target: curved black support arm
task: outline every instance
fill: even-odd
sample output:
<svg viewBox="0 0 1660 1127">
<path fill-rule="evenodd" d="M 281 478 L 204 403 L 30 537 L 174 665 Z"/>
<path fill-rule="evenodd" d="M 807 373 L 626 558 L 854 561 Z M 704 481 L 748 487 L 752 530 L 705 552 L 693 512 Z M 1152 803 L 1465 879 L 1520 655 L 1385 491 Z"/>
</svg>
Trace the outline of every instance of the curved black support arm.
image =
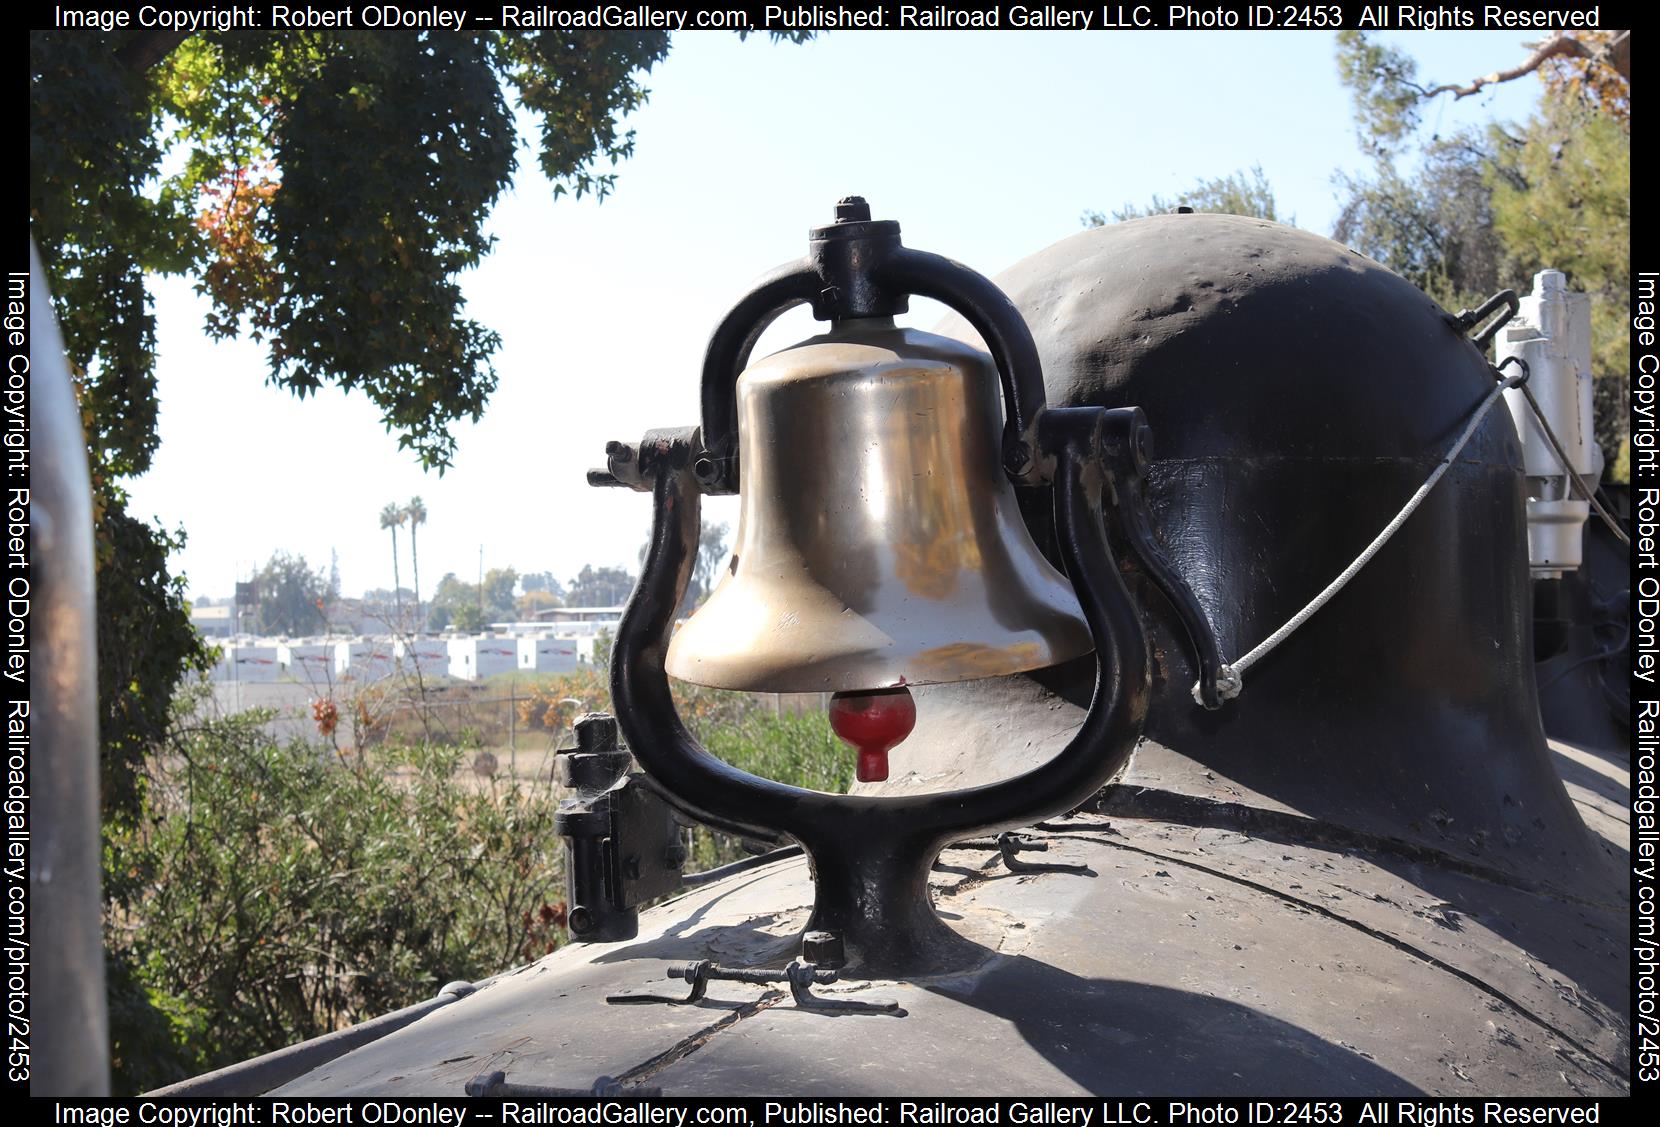
<svg viewBox="0 0 1660 1127">
<path fill-rule="evenodd" d="M 1117 476 L 1116 487 L 1110 502 L 1132 551 L 1144 571 L 1172 605 L 1190 641 L 1197 666 L 1199 701 L 1207 710 L 1217 710 L 1223 705 L 1218 682 L 1223 665 L 1219 644 L 1206 613 L 1188 584 L 1165 556 L 1153 532 L 1145 498 L 1144 472 L 1151 455 L 1151 433 L 1137 408 L 1132 418 L 1112 417 L 1107 438 L 1107 457 Z"/>
<path fill-rule="evenodd" d="M 1103 515 L 1114 472 L 1103 455 L 1112 424 L 1140 418 L 1139 408 L 1110 409 L 1082 407 L 1047 410 L 1040 418 L 1041 442 L 1055 457 L 1055 529 L 1060 555 L 1095 644 L 1097 675 L 1089 710 L 1070 742 L 1049 761 L 1014 778 L 951 795 L 950 810 L 939 810 L 931 824 L 953 836 L 1029 824 L 1042 818 L 1040 807 L 1064 814 L 1082 804 L 1126 763 L 1142 730 L 1150 695 L 1150 668 L 1146 636 L 1141 618 L 1125 587 L 1105 533 Z"/>
<path fill-rule="evenodd" d="M 715 329 L 706 348 L 701 385 L 702 428 L 706 449 L 697 471 L 706 492 L 722 495 L 738 491 L 736 379 L 747 365 L 755 343 L 776 318 L 794 306 L 813 301 L 825 284 L 811 263 L 804 259 L 782 265 L 763 277 L 733 307 Z"/>
<path fill-rule="evenodd" d="M 777 829 L 799 840 L 812 857 L 818 897 L 812 927 L 844 933 L 854 958 L 868 968 L 902 972 L 930 965 L 942 947 L 957 942 L 928 906 L 926 886 L 929 867 L 945 843 L 987 830 L 1023 825 L 1071 810 L 1088 800 L 1127 760 L 1145 720 L 1149 693 L 1148 643 L 1106 541 L 1101 508 L 1111 478 L 1102 456 L 1103 434 L 1112 413 L 1097 407 L 1045 412 L 1043 442 L 1057 456 L 1056 515 L 1061 551 L 1097 648 L 1099 673 L 1089 712 L 1071 742 L 1049 762 L 1010 780 L 946 794 L 896 796 L 830 795 L 751 776 L 715 758 L 685 729 L 674 706 L 664 665 L 675 611 L 684 593 L 696 552 L 700 507 L 690 439 L 656 463 L 654 523 L 643 573 L 619 624 L 613 652 L 612 689 L 619 726 L 642 768 L 686 810 L 715 824 Z"/>
<path fill-rule="evenodd" d="M 1154 538 L 1144 501 L 1137 490 L 1122 499 L 1118 507 L 1124 528 L 1133 551 L 1143 570 L 1170 602 L 1191 643 L 1198 668 L 1198 688 L 1200 703 L 1208 710 L 1219 710 L 1223 704 L 1218 684 L 1223 662 L 1217 640 L 1208 618 L 1192 590 L 1166 558 Z"/>
<path fill-rule="evenodd" d="M 1040 357 L 1028 326 L 1015 305 L 1000 288 L 978 272 L 941 255 L 899 247 L 876 267 L 877 278 L 889 289 L 938 300 L 963 316 L 981 337 L 994 357 L 1002 384 L 1006 417 L 1005 468 L 1012 477 L 1029 485 L 1047 480 L 1052 467 L 1044 464 L 1037 422 L 1046 405 L 1046 393 Z"/>
<path fill-rule="evenodd" d="M 704 750 L 678 718 L 665 669 L 667 649 L 674 616 L 688 584 L 696 555 L 700 524 L 700 494 L 690 466 L 694 446 L 689 433 L 679 443 L 678 457 L 655 467 L 653 524 L 643 571 L 619 622 L 612 658 L 612 693 L 618 724 L 631 751 L 656 786 L 675 807 L 705 823 L 774 840 L 766 828 L 736 813 L 745 809 L 743 803 L 705 803 L 698 799 L 713 788 L 741 787 L 750 782 L 764 782 L 728 766 Z"/>
</svg>

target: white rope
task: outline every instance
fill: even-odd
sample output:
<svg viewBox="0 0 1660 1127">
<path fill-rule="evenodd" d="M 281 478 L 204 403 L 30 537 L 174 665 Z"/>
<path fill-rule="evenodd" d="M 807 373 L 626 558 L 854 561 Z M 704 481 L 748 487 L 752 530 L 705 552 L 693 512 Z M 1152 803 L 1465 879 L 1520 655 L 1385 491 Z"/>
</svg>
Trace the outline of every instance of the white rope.
<svg viewBox="0 0 1660 1127">
<path fill-rule="evenodd" d="M 1463 450 L 1484 418 L 1506 389 L 1521 384 L 1527 377 L 1525 370 L 1500 381 L 1474 411 L 1461 434 L 1426 480 L 1393 518 L 1351 564 L 1285 624 L 1247 653 L 1231 663 L 1223 663 L 1218 674 L 1218 690 L 1222 700 L 1231 700 L 1240 694 L 1244 672 L 1279 645 L 1325 605 L 1373 558 L 1420 505 Z M 1191 690 L 1195 701 L 1203 704 L 1198 683 Z"/>
</svg>

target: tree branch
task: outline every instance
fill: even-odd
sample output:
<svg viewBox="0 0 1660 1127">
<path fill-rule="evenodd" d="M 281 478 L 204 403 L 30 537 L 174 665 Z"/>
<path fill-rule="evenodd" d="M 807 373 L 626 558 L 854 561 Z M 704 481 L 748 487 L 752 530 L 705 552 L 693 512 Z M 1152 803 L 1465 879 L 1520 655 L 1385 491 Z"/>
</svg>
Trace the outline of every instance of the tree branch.
<svg viewBox="0 0 1660 1127">
<path fill-rule="evenodd" d="M 146 70 L 158 63 L 187 38 L 191 32 L 172 30 L 150 30 L 139 32 L 116 52 L 116 57 L 124 66 L 134 70 Z"/>
<path fill-rule="evenodd" d="M 1624 30 L 1618 32 L 1602 51 L 1603 61 L 1610 66 L 1624 79 L 1629 83 L 1631 78 L 1630 69 L 1631 49 L 1630 44 L 1631 30 Z"/>
<path fill-rule="evenodd" d="M 1604 47 L 1593 47 L 1566 32 L 1557 32 L 1537 45 L 1532 54 L 1518 66 L 1477 78 L 1465 85 L 1443 84 L 1425 90 L 1424 97 L 1430 97 L 1449 92 L 1459 99 L 1478 93 L 1486 86 L 1508 82 L 1534 72 L 1551 59 L 1567 57 L 1581 58 L 1610 66 L 1629 82 L 1630 48 L 1630 30 L 1621 32 Z"/>
</svg>

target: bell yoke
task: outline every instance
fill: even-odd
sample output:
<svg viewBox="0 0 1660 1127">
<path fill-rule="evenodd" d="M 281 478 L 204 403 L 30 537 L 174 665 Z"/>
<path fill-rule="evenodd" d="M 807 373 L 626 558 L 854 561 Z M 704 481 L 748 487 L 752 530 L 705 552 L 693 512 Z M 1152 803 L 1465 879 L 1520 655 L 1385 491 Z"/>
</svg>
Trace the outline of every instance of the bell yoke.
<svg viewBox="0 0 1660 1127">
<path fill-rule="evenodd" d="M 952 260 L 902 247 L 896 221 L 873 221 L 862 198 L 840 201 L 834 223 L 811 230 L 809 256 L 765 275 L 714 330 L 702 370 L 702 427 L 648 432 L 640 444 L 608 443 L 608 466 L 589 480 L 653 493 L 654 521 L 643 573 L 618 626 L 611 669 L 617 724 L 654 790 L 683 814 L 733 833 L 798 840 L 811 859 L 817 899 L 807 931 L 838 936 L 850 971 L 874 975 L 946 970 L 979 953 L 935 916 L 927 897 L 928 872 L 944 845 L 974 834 L 1028 824 L 1081 806 L 1123 766 L 1141 732 L 1149 697 L 1149 656 L 1141 619 L 1121 580 L 1104 517 L 1181 614 L 1198 655 L 1201 697 L 1215 707 L 1216 646 L 1195 599 L 1152 542 L 1142 495 L 1151 435 L 1139 408 L 1046 408 L 1043 377 L 1033 337 L 1013 304 L 991 281 Z M 832 728 L 858 751 L 858 779 L 885 780 L 888 755 L 918 719 L 907 686 L 1015 674 L 1079 657 L 1094 649 L 1097 670 L 1090 708 L 1074 738 L 1047 764 L 999 783 L 925 795 L 824 794 L 748 775 L 711 756 L 679 721 L 668 678 L 751 692 L 830 692 Z M 677 633 L 673 625 L 697 554 L 701 495 L 740 494 L 740 523 L 732 566 L 717 590 Z M 973 325 L 991 353 L 892 323 L 912 294 L 939 299 Z M 1040 554 L 1021 519 L 1014 487 L 1052 486 L 1057 547 L 1069 584 Z M 804 303 L 832 329 L 750 366 L 753 345 L 777 315 Z"/>
</svg>

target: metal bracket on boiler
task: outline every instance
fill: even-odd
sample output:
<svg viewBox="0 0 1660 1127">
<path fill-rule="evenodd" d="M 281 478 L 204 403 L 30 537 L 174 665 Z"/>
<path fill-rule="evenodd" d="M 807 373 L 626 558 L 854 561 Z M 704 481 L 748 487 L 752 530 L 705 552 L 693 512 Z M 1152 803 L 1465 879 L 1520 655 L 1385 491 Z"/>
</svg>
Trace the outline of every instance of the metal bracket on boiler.
<svg viewBox="0 0 1660 1127">
<path fill-rule="evenodd" d="M 574 728 L 578 745 L 557 755 L 556 780 L 577 793 L 560 803 L 555 830 L 566 838 L 569 906 L 568 924 L 573 940 L 609 942 L 634 938 L 638 931 L 638 906 L 681 888 L 686 857 L 672 809 L 632 766 L 631 754 L 619 744 L 616 720 L 606 713 L 592 713 L 577 719 Z"/>
<path fill-rule="evenodd" d="M 467 1096 L 479 1098 L 524 1098 L 535 1099 L 589 1097 L 609 1099 L 642 1098 L 653 1098 L 662 1096 L 661 1087 L 627 1084 L 608 1076 L 600 1076 L 587 1089 L 547 1086 L 509 1081 L 505 1071 L 498 1070 L 479 1074 L 467 1082 L 463 1089 Z"/>
<path fill-rule="evenodd" d="M 606 998 L 607 1003 L 616 1005 L 663 1004 L 678 1006 L 697 1004 L 705 999 L 709 982 L 716 980 L 741 982 L 760 985 L 787 983 L 797 1008 L 821 1013 L 840 1014 L 866 1013 L 906 1016 L 897 1002 L 855 1001 L 822 998 L 811 993 L 811 985 L 827 985 L 837 981 L 837 971 L 797 959 L 780 969 L 753 968 L 726 968 L 706 960 L 670 967 L 668 974 L 671 979 L 681 979 L 690 983 L 691 989 L 685 998 L 651 994 L 611 995 Z"/>
</svg>

